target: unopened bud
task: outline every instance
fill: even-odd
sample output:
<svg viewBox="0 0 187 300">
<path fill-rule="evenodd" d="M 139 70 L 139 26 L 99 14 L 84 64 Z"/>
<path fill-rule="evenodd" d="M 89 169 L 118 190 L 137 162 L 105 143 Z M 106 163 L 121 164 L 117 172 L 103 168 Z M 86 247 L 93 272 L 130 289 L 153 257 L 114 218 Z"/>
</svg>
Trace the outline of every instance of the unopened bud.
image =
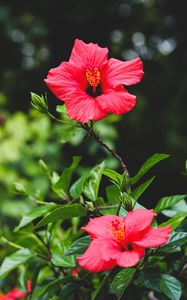
<svg viewBox="0 0 187 300">
<path fill-rule="evenodd" d="M 31 93 L 31 104 L 34 108 L 42 113 L 47 113 L 48 111 L 48 104 L 46 99 L 47 98 L 42 95 L 40 96 L 32 92 Z"/>
<path fill-rule="evenodd" d="M 78 277 L 80 272 L 81 272 L 81 267 L 79 266 L 77 266 L 71 270 L 71 275 L 74 277 Z"/>
<path fill-rule="evenodd" d="M 122 201 L 124 208 L 128 211 L 134 210 L 133 209 L 133 201 L 132 197 L 128 194 L 127 193 L 123 193 L 122 196 Z"/>
<path fill-rule="evenodd" d="M 39 160 L 39 164 L 43 170 L 44 171 L 48 173 L 49 170 L 48 167 L 45 162 L 41 159 Z"/>
<path fill-rule="evenodd" d="M 79 199 L 80 204 L 84 205 L 85 201 L 84 203 L 84 199 L 81 195 L 80 197 L 80 201 Z"/>
<path fill-rule="evenodd" d="M 130 190 L 130 179 L 128 174 L 126 173 L 125 172 L 122 176 L 121 183 L 121 189 L 122 191 L 126 191 L 127 193 L 130 192 L 131 188 Z"/>
<path fill-rule="evenodd" d="M 28 196 L 28 193 L 23 185 L 19 183 L 15 182 L 16 183 L 13 183 L 14 192 L 21 195 L 26 196 L 24 197 Z"/>
<path fill-rule="evenodd" d="M 88 201 L 85 201 L 86 205 L 87 203 L 88 208 L 90 208 L 92 210 L 96 209 L 95 208 L 93 203 Z"/>
</svg>

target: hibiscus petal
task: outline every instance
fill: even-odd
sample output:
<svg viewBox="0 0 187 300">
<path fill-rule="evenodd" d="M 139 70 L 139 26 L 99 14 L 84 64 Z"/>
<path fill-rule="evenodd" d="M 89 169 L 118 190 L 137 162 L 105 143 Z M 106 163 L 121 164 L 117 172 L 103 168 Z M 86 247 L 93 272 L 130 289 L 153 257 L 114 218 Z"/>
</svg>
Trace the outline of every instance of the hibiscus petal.
<svg viewBox="0 0 187 300">
<path fill-rule="evenodd" d="M 123 267 L 131 267 L 135 266 L 144 255 L 145 254 L 145 250 L 143 248 L 134 246 L 133 250 L 129 250 L 119 253 L 116 255 L 112 256 L 113 259 L 116 259 L 116 262 L 118 266 Z"/>
<path fill-rule="evenodd" d="M 164 244 L 168 241 L 169 236 L 171 232 L 171 227 L 169 226 L 165 226 L 167 227 L 162 227 L 158 228 L 150 227 L 146 230 L 144 234 L 142 232 L 142 236 L 137 240 L 132 241 L 135 243 L 135 244 L 145 248 L 150 248 L 160 246 Z"/>
<path fill-rule="evenodd" d="M 84 89 L 87 83 L 86 82 L 85 76 L 82 70 L 76 66 L 66 62 L 62 62 L 58 67 L 54 68 L 49 71 L 46 79 L 44 80 L 53 93 L 55 94 L 57 98 L 61 100 L 65 100 L 67 96 L 71 94 L 75 89 L 80 88 Z"/>
<path fill-rule="evenodd" d="M 11 297 L 14 299 L 18 299 L 25 298 L 27 294 L 27 293 L 22 292 L 20 291 L 16 288 L 15 288 L 7 294 L 7 298 L 8 297 L 12 298 Z"/>
<path fill-rule="evenodd" d="M 133 108 L 136 102 L 136 96 L 132 95 L 131 94 L 127 92 L 128 91 L 121 86 L 118 86 L 117 88 L 110 90 L 106 90 L 104 94 L 100 96 L 97 97 L 99 105 L 103 108 L 102 109 L 108 113 L 119 114 L 127 113 L 129 111 Z"/>
<path fill-rule="evenodd" d="M 67 113 L 68 117 L 80 122 L 84 123 L 89 121 L 90 120 L 95 120 L 93 121 L 99 120 L 105 117 L 106 116 L 106 112 L 104 112 L 99 104 L 98 105 L 97 99 L 92 97 L 88 95 L 80 89 L 76 89 L 78 90 L 73 91 L 71 95 L 69 95 L 67 99 L 65 101 L 67 109 Z"/>
<path fill-rule="evenodd" d="M 107 62 L 108 54 L 108 49 L 99 47 L 98 45 L 93 43 L 89 43 L 87 44 L 82 41 L 78 39 L 76 39 L 72 51 L 69 62 L 74 64 L 84 69 L 90 66 L 94 67 L 94 66 L 100 69 L 104 66 L 103 65 Z"/>
<path fill-rule="evenodd" d="M 141 79 L 144 73 L 143 70 L 143 65 L 140 59 L 136 58 L 132 60 L 124 62 L 116 59 L 110 58 L 106 67 L 103 71 L 102 75 L 106 80 L 110 86 L 115 87 L 119 85 L 119 84 L 130 85 L 138 83 Z"/>
<path fill-rule="evenodd" d="M 103 245 L 106 241 L 106 239 L 101 238 L 97 238 L 92 241 L 86 251 L 82 256 L 77 258 L 77 260 L 80 266 L 91 272 L 98 272 L 107 270 L 112 269 L 115 265 L 116 267 L 116 261 L 111 259 L 106 261 L 106 260 L 103 259 L 101 255 L 101 249 Z"/>
<path fill-rule="evenodd" d="M 101 237 L 111 237 L 111 234 L 109 230 L 110 225 L 112 221 L 118 220 L 119 222 L 123 222 L 123 218 L 118 216 L 112 215 L 105 215 L 107 216 L 102 216 L 97 218 L 91 219 L 90 220 L 88 224 L 84 227 L 80 228 L 90 234 L 92 238 Z"/>
<path fill-rule="evenodd" d="M 128 212 L 128 213 L 124 220 L 125 230 L 125 236 L 128 238 L 132 239 L 136 238 L 136 235 L 140 232 L 147 228 L 152 222 L 154 216 L 156 216 L 156 212 L 155 214 L 153 210 L 140 209 L 139 209 L 132 211 Z"/>
<path fill-rule="evenodd" d="M 101 256 L 103 260 L 108 261 L 109 261 L 115 257 L 121 254 L 122 252 L 118 244 L 111 238 L 109 239 L 103 239 L 103 243 L 100 250 L 101 252 Z"/>
</svg>

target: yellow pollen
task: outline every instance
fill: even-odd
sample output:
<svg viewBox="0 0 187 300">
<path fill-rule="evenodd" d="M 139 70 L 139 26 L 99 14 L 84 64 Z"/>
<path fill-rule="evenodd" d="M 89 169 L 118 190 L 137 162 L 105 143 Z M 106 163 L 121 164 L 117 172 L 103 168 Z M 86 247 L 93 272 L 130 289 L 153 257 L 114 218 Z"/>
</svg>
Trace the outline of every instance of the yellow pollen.
<svg viewBox="0 0 187 300">
<path fill-rule="evenodd" d="M 113 221 L 112 221 L 109 228 L 110 233 L 119 241 L 123 241 L 125 238 L 124 229 L 124 225 L 117 220 Z"/>
<path fill-rule="evenodd" d="M 86 78 L 88 82 L 90 85 L 91 86 L 94 88 L 96 88 L 100 82 L 100 72 L 97 67 L 89 67 L 88 69 L 87 67 L 86 74 Z"/>
</svg>

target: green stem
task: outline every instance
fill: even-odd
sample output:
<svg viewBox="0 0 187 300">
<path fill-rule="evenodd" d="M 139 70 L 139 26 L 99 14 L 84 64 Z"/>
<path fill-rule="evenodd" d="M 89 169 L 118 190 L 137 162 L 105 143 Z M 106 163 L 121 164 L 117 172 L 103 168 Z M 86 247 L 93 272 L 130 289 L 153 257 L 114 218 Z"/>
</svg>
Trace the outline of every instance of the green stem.
<svg viewBox="0 0 187 300">
<path fill-rule="evenodd" d="M 57 118 L 49 112 L 46 114 L 49 114 L 47 115 L 51 117 L 50 118 L 60 123 L 67 124 L 65 125 L 69 125 L 71 124 L 67 121 L 62 120 Z"/>
<path fill-rule="evenodd" d="M 2 242 L 6 243 L 11 246 L 15 248 L 21 250 L 25 248 L 12 242 L 6 239 L 5 237 L 1 236 L 1 238 L 0 238 Z"/>
</svg>

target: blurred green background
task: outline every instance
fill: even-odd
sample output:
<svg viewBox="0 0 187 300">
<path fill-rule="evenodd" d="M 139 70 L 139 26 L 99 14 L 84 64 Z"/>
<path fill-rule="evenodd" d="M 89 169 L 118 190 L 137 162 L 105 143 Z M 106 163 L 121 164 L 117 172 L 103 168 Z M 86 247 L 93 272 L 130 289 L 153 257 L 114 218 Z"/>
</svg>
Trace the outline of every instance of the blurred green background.
<svg viewBox="0 0 187 300">
<path fill-rule="evenodd" d="M 48 92 L 50 110 L 54 112 L 56 104 L 61 104 L 50 92 L 43 81 L 49 69 L 56 66 L 63 60 L 68 60 L 75 38 L 82 39 L 86 42 L 95 42 L 110 49 L 110 56 L 120 59 L 128 60 L 138 56 L 143 60 L 145 74 L 141 84 L 128 88 L 131 93 L 137 94 L 137 104 L 134 110 L 118 119 L 111 118 L 108 126 L 106 121 L 98 122 L 97 126 L 104 138 L 111 146 L 115 145 L 117 150 L 127 163 L 130 173 L 134 174 L 143 161 L 155 152 L 168 153 L 172 156 L 156 168 L 157 178 L 150 189 L 145 193 L 142 201 L 147 207 L 151 207 L 162 196 L 180 193 L 185 193 L 186 179 L 183 174 L 187 144 L 186 136 L 187 80 L 187 40 L 186 1 L 162 0 L 131 0 L 127 1 L 107 0 L 79 0 L 57 1 L 47 0 L 43 1 L 3 0 L 0 5 L 0 128 L 0 162 L 1 220 L 9 214 L 22 215 L 29 207 L 18 197 L 12 196 L 12 182 L 17 181 L 25 184 L 37 194 L 38 188 L 40 193 L 47 193 L 48 187 L 48 182 L 38 163 L 39 158 L 44 159 L 53 170 L 59 170 L 71 160 L 71 154 L 84 156 L 83 166 L 90 167 L 108 155 L 97 147 L 95 143 L 87 140 L 82 143 L 82 136 L 75 137 L 71 145 L 64 145 L 60 143 L 61 127 L 51 122 L 48 117 L 30 109 L 30 91 L 40 93 Z M 118 167 L 113 159 L 108 160 L 110 166 Z M 17 201 L 17 205 L 12 207 L 11 202 Z"/>
</svg>

